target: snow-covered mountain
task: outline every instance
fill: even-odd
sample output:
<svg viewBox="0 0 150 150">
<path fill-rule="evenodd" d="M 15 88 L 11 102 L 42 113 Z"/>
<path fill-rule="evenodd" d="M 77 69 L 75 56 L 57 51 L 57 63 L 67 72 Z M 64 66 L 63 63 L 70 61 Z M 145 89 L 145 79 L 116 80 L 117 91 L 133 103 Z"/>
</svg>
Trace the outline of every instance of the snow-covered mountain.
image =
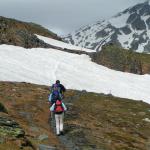
<svg viewBox="0 0 150 150">
<path fill-rule="evenodd" d="M 64 40 L 75 45 L 77 45 L 88 48 L 98 50 L 100 50 L 102 46 L 103 45 L 107 43 L 114 43 L 127 49 L 132 49 L 138 52 L 150 52 L 150 2 L 146 0 L 146 2 L 138 4 L 125 10 L 124 11 L 119 13 L 115 16 L 111 18 L 108 20 L 101 21 L 91 25 L 88 25 L 78 30 L 67 36 Z"/>
<path fill-rule="evenodd" d="M 128 98 L 138 100 L 142 100 L 150 104 L 150 91 L 149 93 L 150 85 L 150 75 L 137 75 L 129 73 L 125 73 L 117 71 L 112 70 L 105 67 L 97 64 L 91 61 L 90 57 L 87 55 L 80 55 L 69 53 L 54 49 L 37 48 L 27 49 L 20 47 L 9 45 L 0 45 L 0 81 L 13 81 L 34 83 L 38 84 L 47 85 L 54 83 L 56 79 L 59 79 L 66 87 L 70 89 L 85 90 L 98 93 L 112 94 L 119 97 Z M 58 47 L 64 47 L 61 41 Z M 48 42 L 52 41 L 50 38 Z"/>
</svg>

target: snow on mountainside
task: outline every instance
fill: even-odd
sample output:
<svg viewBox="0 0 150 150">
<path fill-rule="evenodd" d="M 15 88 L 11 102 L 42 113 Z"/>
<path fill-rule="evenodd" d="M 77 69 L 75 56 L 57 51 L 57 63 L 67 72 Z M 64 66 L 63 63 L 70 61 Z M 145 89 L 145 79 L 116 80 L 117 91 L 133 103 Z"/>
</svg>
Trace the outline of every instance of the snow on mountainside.
<svg viewBox="0 0 150 150">
<path fill-rule="evenodd" d="M 37 48 L 27 49 L 20 47 L 8 45 L 0 45 L 0 81 L 14 81 L 23 82 L 21 81 L 27 82 L 45 85 L 49 85 L 53 83 L 56 79 L 60 79 L 65 86 L 70 89 L 85 90 L 100 93 L 112 94 L 119 97 L 128 98 L 138 100 L 143 100 L 148 103 L 150 103 L 150 91 L 149 93 L 150 85 L 150 75 L 138 75 L 116 71 L 107 68 L 97 64 L 93 63 L 87 55 L 81 55 L 73 54 L 61 51 L 55 49 L 51 49 Z"/>
<path fill-rule="evenodd" d="M 84 48 L 77 46 L 71 45 L 73 44 L 68 44 L 64 42 L 63 42 L 50 38 L 39 35 L 36 34 L 36 35 L 38 38 L 39 39 L 43 41 L 48 44 L 59 47 L 64 48 L 71 49 L 69 50 L 73 49 L 71 50 L 76 50 L 88 52 L 93 52 L 93 50 Z"/>
<path fill-rule="evenodd" d="M 101 21 L 91 25 L 88 25 L 78 30 L 67 36 L 64 40 L 75 45 L 97 50 L 100 50 L 102 46 L 103 45 L 107 43 L 114 43 L 127 49 L 132 49 L 138 52 L 150 52 L 150 5 L 149 1 L 146 1 L 146 2 L 138 4 L 134 6 L 129 8 L 113 17 L 108 20 Z"/>
</svg>

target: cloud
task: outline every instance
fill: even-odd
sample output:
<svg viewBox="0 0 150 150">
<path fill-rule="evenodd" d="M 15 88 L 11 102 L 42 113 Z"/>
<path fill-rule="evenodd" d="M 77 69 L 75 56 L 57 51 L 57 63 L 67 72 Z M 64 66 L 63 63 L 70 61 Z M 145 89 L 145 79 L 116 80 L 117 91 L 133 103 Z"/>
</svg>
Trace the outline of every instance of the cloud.
<svg viewBox="0 0 150 150">
<path fill-rule="evenodd" d="M 0 5 L 0 15 L 2 16 L 19 19 L 25 21 L 34 22 L 42 25 L 60 34 L 66 34 L 79 28 L 84 25 L 91 23 L 93 23 L 102 19 L 106 19 L 127 8 L 138 3 L 146 1 L 144 0 L 41 0 L 1 0 Z"/>
</svg>

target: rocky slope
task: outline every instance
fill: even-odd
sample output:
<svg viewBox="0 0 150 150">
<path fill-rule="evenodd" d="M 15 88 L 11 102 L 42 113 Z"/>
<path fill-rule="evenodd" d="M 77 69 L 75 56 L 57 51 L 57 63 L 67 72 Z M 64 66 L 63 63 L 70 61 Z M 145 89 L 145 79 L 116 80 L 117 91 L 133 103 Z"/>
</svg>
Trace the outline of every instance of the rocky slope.
<svg viewBox="0 0 150 150">
<path fill-rule="evenodd" d="M 59 40 L 61 40 L 62 39 L 55 34 L 41 26 L 37 24 L 33 23 L 28 23 L 20 21 L 13 19 L 11 19 L 0 16 L 0 44 L 8 44 L 25 47 L 25 48 L 42 47 L 46 48 L 51 46 L 45 43 L 41 40 L 40 40 L 33 34 L 37 34 L 45 36 Z"/>
<path fill-rule="evenodd" d="M 109 68 L 120 71 L 133 73 L 142 75 L 143 74 L 150 74 L 150 56 L 149 54 L 137 53 L 133 51 L 129 51 L 117 46 L 112 44 L 108 44 L 108 45 L 103 46 L 101 51 L 100 51 L 96 53 L 89 53 L 89 56 L 93 59 L 91 60 L 95 62 L 98 64 L 103 65 Z"/>
<path fill-rule="evenodd" d="M 124 48 L 128 49 L 132 49 L 139 52 L 150 52 L 150 22 L 150 2 L 146 0 L 146 2 L 138 4 L 123 11 L 119 13 L 113 17 L 108 20 L 101 21 L 91 25 L 88 25 L 78 30 L 67 36 L 64 40 L 70 43 L 88 48 L 93 49 L 100 50 L 102 46 L 106 44 L 107 43 L 113 43 L 123 47 Z"/>
<path fill-rule="evenodd" d="M 0 108 L 6 107 L 4 108 L 7 109 L 7 114 L 6 111 L 0 113 L 0 149 L 3 150 L 10 150 L 10 149 L 14 150 L 18 150 L 22 149 L 27 150 L 36 150 L 40 147 L 40 150 L 45 150 L 44 147 L 47 146 L 53 148 L 53 150 L 58 150 L 60 149 L 65 150 L 64 146 L 62 145 L 61 144 L 53 132 L 54 131 L 50 128 L 49 119 L 49 112 L 47 100 L 48 92 L 48 87 L 44 86 L 40 86 L 23 83 L 10 83 L 0 82 L 0 102 L 2 103 L 3 107 Z"/>
<path fill-rule="evenodd" d="M 73 150 L 134 150 L 150 150 L 150 105 L 142 102 L 143 101 L 134 101 L 126 99 L 122 99 L 108 95 L 89 93 L 85 91 L 78 91 L 68 90 L 65 96 L 65 102 L 68 108 L 68 110 L 65 116 L 65 136 L 56 137 L 54 132 L 48 121 L 49 115 L 47 100 L 47 98 L 49 91 L 49 87 L 23 83 L 18 83 L 0 82 L 0 96 L 1 108 L 5 108 L 5 116 L 1 117 L 0 118 L 0 129 L 6 126 L 7 120 L 5 124 L 1 124 L 1 120 L 5 120 L 10 118 L 9 123 L 12 122 L 16 125 L 12 127 L 15 129 L 19 127 L 19 131 L 24 131 L 22 135 L 18 137 L 14 136 L 13 138 L 10 136 L 4 137 L 2 136 L 5 130 L 0 130 L 0 134 L 1 140 L 0 149 L 10 150 L 10 146 L 16 150 L 23 149 L 27 150 L 38 149 L 42 150 L 49 149 L 49 150 L 53 149 L 64 150 L 62 149 Z M 4 117 L 7 119 L 2 119 Z"/>
</svg>

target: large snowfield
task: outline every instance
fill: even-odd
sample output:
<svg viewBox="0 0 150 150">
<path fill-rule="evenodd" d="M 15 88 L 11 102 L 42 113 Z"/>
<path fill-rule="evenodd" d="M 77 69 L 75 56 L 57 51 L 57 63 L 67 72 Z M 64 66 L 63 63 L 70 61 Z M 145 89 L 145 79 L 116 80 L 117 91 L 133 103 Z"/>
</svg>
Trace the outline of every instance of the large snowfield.
<svg viewBox="0 0 150 150">
<path fill-rule="evenodd" d="M 55 82 L 56 79 L 58 79 L 69 89 L 86 90 L 92 92 L 110 94 L 110 93 L 116 96 L 124 98 L 128 98 L 136 100 L 142 100 L 150 104 L 150 75 L 137 75 L 129 73 L 125 73 L 117 71 L 112 70 L 100 65 L 93 63 L 87 55 L 79 55 L 65 52 L 53 49 L 35 48 L 27 49 L 20 47 L 9 45 L 0 45 L 0 81 L 9 81 L 26 82 L 38 84 L 43 85 L 50 85 Z M 62 43 L 60 42 L 60 48 Z"/>
</svg>

